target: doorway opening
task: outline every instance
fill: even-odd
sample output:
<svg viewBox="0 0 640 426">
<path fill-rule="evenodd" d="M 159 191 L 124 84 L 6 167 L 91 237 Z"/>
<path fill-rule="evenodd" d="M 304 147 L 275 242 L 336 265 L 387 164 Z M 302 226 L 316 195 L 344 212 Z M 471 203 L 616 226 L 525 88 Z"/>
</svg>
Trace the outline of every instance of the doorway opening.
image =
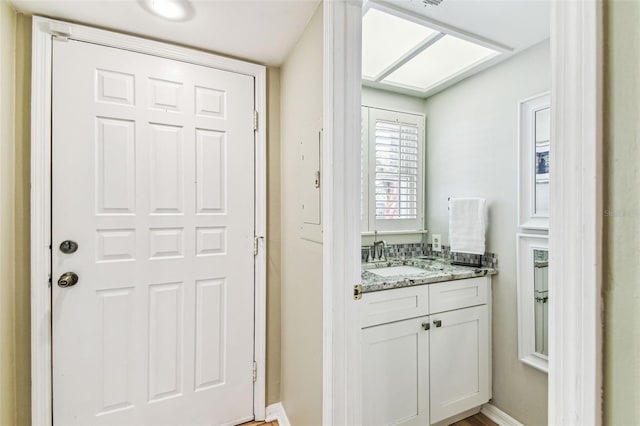
<svg viewBox="0 0 640 426">
<path fill-rule="evenodd" d="M 563 146 L 550 146 L 550 156 L 558 167 L 551 170 L 550 212 L 552 229 L 563 229 L 549 234 L 549 265 L 563 265 L 550 271 L 549 344 L 549 423 L 565 423 L 577 415 L 581 422 L 600 424 L 601 342 L 600 257 L 597 243 L 601 230 L 600 218 L 602 169 L 598 154 L 601 144 L 601 15 L 601 3 L 575 2 L 569 5 L 553 3 L 550 23 L 551 81 L 551 140 L 563 139 Z M 361 100 L 360 79 L 365 64 L 359 60 L 365 45 L 361 37 L 362 5 L 346 5 L 325 5 L 325 14 L 328 18 L 325 35 L 330 47 L 325 47 L 325 74 L 332 84 L 325 95 L 327 163 L 348 165 L 345 170 L 332 170 L 333 177 L 339 177 L 340 183 L 325 189 L 324 198 L 328 205 L 341 208 L 341 214 L 325 211 L 331 220 L 325 231 L 325 326 L 328 339 L 325 343 L 325 418 L 334 423 L 362 424 L 362 385 L 358 373 L 361 360 L 359 310 L 359 288 L 352 285 L 361 281 L 360 264 L 364 255 L 360 248 L 358 227 L 353 218 L 362 216 L 360 187 L 362 176 L 351 171 L 361 159 L 361 150 L 340 142 L 361 140 L 361 124 L 349 117 L 360 117 Z M 571 335 L 588 356 L 580 356 L 566 339 Z M 589 259 L 589 273 L 580 270 L 585 258 Z M 567 235 L 572 236 L 573 250 L 567 246 Z M 562 282 L 564 286 L 553 289 L 553 282 Z M 510 107 L 516 117 L 517 103 Z M 578 383 L 579 393 L 569 383 Z M 479 109 L 492 100 L 484 99 Z M 332 178 L 325 173 L 329 187 Z M 515 253 L 515 244 L 508 249 Z M 517 130 L 512 138 L 517 142 Z M 334 53 L 338 46 L 340 55 Z"/>
</svg>

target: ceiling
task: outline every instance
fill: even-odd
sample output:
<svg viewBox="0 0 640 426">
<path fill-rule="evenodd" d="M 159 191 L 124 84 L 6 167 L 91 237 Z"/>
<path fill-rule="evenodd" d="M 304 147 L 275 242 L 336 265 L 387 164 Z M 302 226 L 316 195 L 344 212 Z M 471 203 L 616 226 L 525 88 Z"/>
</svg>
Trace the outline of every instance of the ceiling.
<svg viewBox="0 0 640 426">
<path fill-rule="evenodd" d="M 424 6 L 422 0 L 368 0 L 365 4 L 365 13 L 363 23 L 363 84 L 384 89 L 422 97 L 428 97 L 463 79 L 505 60 L 515 54 L 549 38 L 550 12 L 550 0 L 445 0 L 438 6 Z"/>
<path fill-rule="evenodd" d="M 278 66 L 282 64 L 307 25 L 320 0 L 189 0 L 194 12 L 193 18 L 184 22 L 168 21 L 148 13 L 137 0 L 10 0 L 19 11 L 91 25 L 202 49 L 267 65 Z M 445 0 L 438 6 L 424 6 L 421 0 L 365 0 L 365 4 L 382 10 L 399 11 L 407 18 L 440 32 L 480 40 L 491 46 L 498 46 L 501 54 L 450 80 L 426 92 L 397 87 L 393 90 L 425 97 L 498 62 L 549 37 L 549 0 Z M 374 82 L 368 85 L 382 86 Z M 417 67 L 414 74 L 422 69 Z"/>
<path fill-rule="evenodd" d="M 194 10 L 193 18 L 185 22 L 171 22 L 150 14 L 135 0 L 9 0 L 21 12 L 81 23 L 198 48 L 267 65 L 277 66 L 282 64 L 305 28 L 320 0 L 190 0 Z"/>
</svg>

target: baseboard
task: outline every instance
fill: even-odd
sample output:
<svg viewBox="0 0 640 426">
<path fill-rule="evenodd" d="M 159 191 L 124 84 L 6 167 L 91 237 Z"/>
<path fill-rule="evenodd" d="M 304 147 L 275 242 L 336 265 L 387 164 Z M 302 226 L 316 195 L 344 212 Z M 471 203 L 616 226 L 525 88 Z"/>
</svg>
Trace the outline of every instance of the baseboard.
<svg viewBox="0 0 640 426">
<path fill-rule="evenodd" d="M 291 426 L 285 410 L 282 403 L 276 403 L 266 407 L 266 417 L 265 421 L 269 422 L 277 419 L 279 426 Z"/>
<path fill-rule="evenodd" d="M 484 404 L 481 409 L 480 412 L 500 426 L 524 426 L 524 425 L 495 406 L 491 404 Z M 268 406 L 266 409 L 266 417 L 265 421 L 269 422 L 277 419 L 279 426 L 291 426 L 282 403 L 276 403 Z"/>
<path fill-rule="evenodd" d="M 488 403 L 483 405 L 480 412 L 500 426 L 524 426 L 524 425 L 498 408 L 494 405 Z"/>
</svg>

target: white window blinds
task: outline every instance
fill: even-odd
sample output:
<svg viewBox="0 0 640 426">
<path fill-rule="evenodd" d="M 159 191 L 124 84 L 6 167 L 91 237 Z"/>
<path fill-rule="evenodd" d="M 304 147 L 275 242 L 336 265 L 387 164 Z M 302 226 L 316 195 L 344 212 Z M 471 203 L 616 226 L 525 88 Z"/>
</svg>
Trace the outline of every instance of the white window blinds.
<svg viewBox="0 0 640 426">
<path fill-rule="evenodd" d="M 424 149 L 424 116 L 366 107 L 362 111 L 363 124 L 362 135 L 362 153 L 363 167 L 361 200 L 362 204 L 362 231 L 415 231 L 424 229 L 423 209 L 424 189 L 423 157 Z"/>
<path fill-rule="evenodd" d="M 375 127 L 375 220 L 404 219 L 416 219 L 418 212 L 417 196 L 418 182 L 418 126 L 415 125 L 376 120 Z"/>
</svg>

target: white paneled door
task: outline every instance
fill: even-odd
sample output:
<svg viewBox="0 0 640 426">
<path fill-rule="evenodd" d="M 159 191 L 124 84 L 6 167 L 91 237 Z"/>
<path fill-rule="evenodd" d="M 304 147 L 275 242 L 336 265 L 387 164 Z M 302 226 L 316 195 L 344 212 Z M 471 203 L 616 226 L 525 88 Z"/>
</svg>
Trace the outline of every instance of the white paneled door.
<svg viewBox="0 0 640 426">
<path fill-rule="evenodd" d="M 254 132 L 253 127 L 254 77 L 82 42 L 55 40 L 53 51 L 53 128 L 52 251 L 53 403 L 54 425 L 209 425 L 234 424 L 253 418 L 254 304 Z"/>
</svg>

